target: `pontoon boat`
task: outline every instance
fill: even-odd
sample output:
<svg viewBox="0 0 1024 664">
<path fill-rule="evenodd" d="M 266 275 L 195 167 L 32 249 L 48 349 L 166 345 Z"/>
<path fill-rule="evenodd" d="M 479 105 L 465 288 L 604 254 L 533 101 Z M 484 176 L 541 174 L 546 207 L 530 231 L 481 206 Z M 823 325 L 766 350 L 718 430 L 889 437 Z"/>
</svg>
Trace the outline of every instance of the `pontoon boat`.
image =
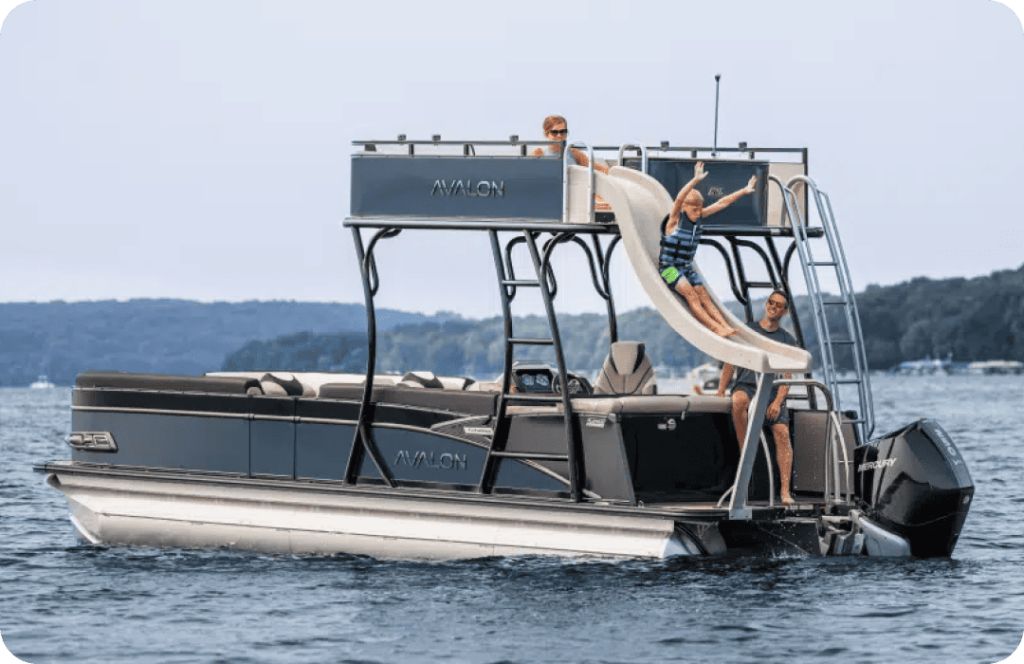
<svg viewBox="0 0 1024 664">
<path fill-rule="evenodd" d="M 913 556 L 951 556 L 973 496 L 973 483 L 955 444 L 935 421 L 925 419 L 876 436 L 867 364 L 853 292 L 829 199 L 807 175 L 807 149 L 705 148 L 630 145 L 579 149 L 611 165 L 609 175 L 556 158 L 531 158 L 523 141 L 393 141 L 358 141 L 352 159 L 351 216 L 344 221 L 356 244 L 366 302 L 369 359 L 365 374 L 256 372 L 174 376 L 87 371 L 74 387 L 69 458 L 37 466 L 65 497 L 78 535 L 95 544 L 238 548 L 278 552 L 440 559 L 519 554 L 651 558 L 722 553 Z M 441 231 L 484 234 L 490 241 L 504 316 L 504 371 L 496 382 L 433 375 L 413 366 L 403 375 L 377 375 L 374 299 L 381 285 L 374 256 L 397 234 Z M 733 294 L 754 321 L 753 293 L 790 288 L 790 266 L 795 255 L 812 307 L 820 364 L 814 377 L 811 353 L 758 336 L 714 299 L 739 334 L 722 339 L 695 321 L 684 302 L 660 280 L 656 263 L 662 222 L 698 159 L 706 161 L 710 175 L 700 186 L 708 203 L 757 176 L 757 192 L 709 220 L 699 261 L 724 260 Z M 716 360 L 751 369 L 760 376 L 741 453 L 726 397 L 660 393 L 643 340 L 619 340 L 609 271 L 619 243 L 652 303 L 682 338 Z M 580 251 L 590 267 L 587 276 L 607 306 L 609 353 L 594 384 L 567 369 L 554 306 L 558 290 L 550 262 L 565 251 Z M 771 388 L 786 374 L 805 389 L 804 403 L 790 400 L 794 506 L 780 505 L 774 443 L 761 431 Z M 524 291 L 539 292 L 548 320 L 547 334 L 516 331 L 512 305 Z M 819 281 L 826 273 L 839 282 L 840 294 L 825 294 Z M 595 193 L 611 204 L 612 214 L 594 212 Z M 523 350 L 547 349 L 549 362 L 523 356 Z M 513 257 L 525 258 L 530 274 L 515 273 Z M 796 338 L 804 343 L 801 321 L 793 319 Z M 751 278 L 751 262 L 768 278 Z"/>
</svg>

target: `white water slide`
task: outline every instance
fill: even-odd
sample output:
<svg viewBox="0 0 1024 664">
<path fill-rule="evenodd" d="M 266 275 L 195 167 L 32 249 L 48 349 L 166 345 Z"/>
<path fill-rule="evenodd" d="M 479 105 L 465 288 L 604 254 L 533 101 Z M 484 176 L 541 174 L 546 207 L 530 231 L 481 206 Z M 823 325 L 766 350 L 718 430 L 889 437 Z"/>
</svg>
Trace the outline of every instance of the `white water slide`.
<svg viewBox="0 0 1024 664">
<path fill-rule="evenodd" d="M 706 282 L 705 286 L 709 295 L 731 326 L 738 330 L 738 334 L 725 338 L 719 337 L 693 316 L 686 301 L 665 283 L 658 270 L 662 221 L 671 211 L 674 199 L 654 178 L 633 169 L 615 166 L 608 176 L 594 171 L 594 191 L 605 199 L 613 209 L 627 256 L 640 282 L 651 301 L 671 327 L 690 343 L 713 358 L 760 373 L 780 374 L 810 372 L 812 362 L 810 354 L 805 350 L 776 342 L 750 329 L 724 306 Z M 588 169 L 573 165 L 570 169 L 570 196 L 574 203 L 569 209 L 586 210 Z"/>
</svg>

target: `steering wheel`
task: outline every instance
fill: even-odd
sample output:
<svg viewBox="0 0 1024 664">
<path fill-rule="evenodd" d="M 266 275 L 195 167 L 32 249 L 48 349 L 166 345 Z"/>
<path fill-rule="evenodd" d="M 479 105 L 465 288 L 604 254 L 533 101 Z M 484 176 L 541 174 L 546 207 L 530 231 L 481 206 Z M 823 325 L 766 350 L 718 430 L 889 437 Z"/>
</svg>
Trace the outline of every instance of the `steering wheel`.
<svg viewBox="0 0 1024 664">
<path fill-rule="evenodd" d="M 583 395 L 592 394 L 593 390 L 588 380 L 584 377 L 569 373 L 567 373 L 568 393 L 571 395 Z M 556 394 L 562 394 L 559 376 L 554 373 L 552 383 L 552 391 Z"/>
</svg>

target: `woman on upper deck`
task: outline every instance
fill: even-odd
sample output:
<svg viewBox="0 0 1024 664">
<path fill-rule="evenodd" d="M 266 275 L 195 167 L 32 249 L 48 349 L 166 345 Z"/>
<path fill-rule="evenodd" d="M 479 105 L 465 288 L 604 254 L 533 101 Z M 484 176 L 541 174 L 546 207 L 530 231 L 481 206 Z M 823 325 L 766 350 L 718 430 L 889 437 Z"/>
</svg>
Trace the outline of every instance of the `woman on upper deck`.
<svg viewBox="0 0 1024 664">
<path fill-rule="evenodd" d="M 563 144 L 567 139 L 568 132 L 566 119 L 559 115 L 549 115 L 544 120 L 542 127 L 545 138 L 556 143 L 548 146 L 548 150 L 552 156 L 561 156 Z M 590 163 L 586 154 L 576 148 L 570 148 L 573 158 L 577 165 L 584 167 L 588 167 Z M 595 195 L 595 210 L 604 211 L 612 210 L 610 206 L 600 195 Z M 593 169 L 607 175 L 610 169 L 606 166 L 595 161 Z M 546 153 L 544 147 L 537 147 L 531 154 L 536 157 L 543 157 Z"/>
</svg>

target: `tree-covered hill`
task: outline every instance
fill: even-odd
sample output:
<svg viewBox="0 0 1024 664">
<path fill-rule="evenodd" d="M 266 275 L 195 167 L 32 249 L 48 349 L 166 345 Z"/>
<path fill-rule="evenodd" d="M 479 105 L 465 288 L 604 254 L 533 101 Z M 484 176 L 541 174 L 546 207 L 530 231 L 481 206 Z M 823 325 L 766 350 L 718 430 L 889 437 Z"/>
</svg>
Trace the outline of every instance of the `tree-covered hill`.
<svg viewBox="0 0 1024 664">
<path fill-rule="evenodd" d="M 889 287 L 871 286 L 857 297 L 870 368 L 885 369 L 904 360 L 952 355 L 958 361 L 997 359 L 1024 360 L 1024 266 L 1019 269 L 973 279 L 930 280 L 923 278 Z M 477 321 L 467 320 L 430 321 L 396 327 L 379 335 L 377 370 L 387 372 L 422 370 L 487 378 L 500 373 L 503 361 L 502 320 L 495 318 Z M 229 356 L 224 368 L 313 370 L 331 366 L 346 366 L 345 371 L 362 370 L 357 361 L 366 359 L 344 341 L 313 335 L 301 340 L 295 337 L 279 341 L 274 364 L 248 365 L 244 359 L 252 355 L 251 348 Z M 678 336 L 653 309 L 640 309 L 618 316 L 619 339 L 644 340 L 652 362 L 682 371 L 708 359 Z M 569 369 L 590 373 L 599 369 L 608 350 L 607 318 L 602 314 L 561 315 L 558 322 Z M 514 334 L 519 337 L 548 337 L 546 318 L 534 316 L 515 319 Z M 816 354 L 816 336 L 807 300 L 799 297 L 796 303 L 808 347 Z M 519 359 L 539 359 L 553 363 L 553 350 L 540 346 L 537 350 L 520 350 Z M 844 338 L 844 330 L 833 324 L 833 338 Z M 848 356 L 836 355 L 841 365 L 850 366 Z M 753 310 L 763 312 L 763 300 Z M 739 307 L 733 303 L 733 311 L 741 315 Z M 842 324 L 839 316 L 832 321 Z"/>
<path fill-rule="evenodd" d="M 0 386 L 26 385 L 43 373 L 59 384 L 70 385 L 79 372 L 89 369 L 192 374 L 224 368 L 230 370 L 265 369 L 363 371 L 365 363 L 365 317 L 363 305 L 284 302 L 203 303 L 177 300 L 133 300 L 126 302 L 0 303 Z M 935 280 L 922 278 L 888 287 L 870 286 L 857 296 L 870 367 L 883 370 L 903 360 L 951 356 L 958 361 L 997 359 L 1024 360 L 1024 266 L 979 278 Z M 465 320 L 449 314 L 430 316 L 384 310 L 378 311 L 378 371 L 428 370 L 486 378 L 501 372 L 503 353 L 501 319 Z M 643 340 L 654 363 L 684 370 L 707 359 L 668 327 L 654 309 L 641 309 L 618 316 L 619 339 Z M 559 321 L 569 368 L 589 373 L 599 368 L 608 350 L 607 319 L 603 314 L 561 315 Z M 526 337 L 547 337 L 547 322 L 542 316 L 516 318 L 515 334 Z M 805 301 L 797 301 L 809 347 L 814 347 L 814 332 Z M 521 357 L 552 360 L 551 349 L 523 351 Z"/>
<path fill-rule="evenodd" d="M 1024 265 L 1020 269 L 1000 271 L 981 278 L 934 280 L 922 277 L 890 287 L 870 287 L 858 296 L 858 305 L 865 334 L 867 351 L 872 367 L 885 368 L 906 360 L 919 359 L 927 356 L 944 358 L 951 353 L 956 361 L 1000 359 L 1024 361 Z"/>
<path fill-rule="evenodd" d="M 361 304 L 335 304 L 274 301 L 270 302 L 212 303 L 164 299 L 144 299 L 122 302 L 114 301 L 27 303 L 0 303 L 0 386 L 26 386 L 42 373 L 59 385 L 72 385 L 77 374 L 88 369 L 162 373 L 196 374 L 221 368 L 225 356 L 253 340 L 267 340 L 300 332 L 365 334 L 365 310 Z M 429 320 L 429 316 L 388 310 L 378 312 L 378 325 L 385 330 L 393 326 Z"/>
</svg>

